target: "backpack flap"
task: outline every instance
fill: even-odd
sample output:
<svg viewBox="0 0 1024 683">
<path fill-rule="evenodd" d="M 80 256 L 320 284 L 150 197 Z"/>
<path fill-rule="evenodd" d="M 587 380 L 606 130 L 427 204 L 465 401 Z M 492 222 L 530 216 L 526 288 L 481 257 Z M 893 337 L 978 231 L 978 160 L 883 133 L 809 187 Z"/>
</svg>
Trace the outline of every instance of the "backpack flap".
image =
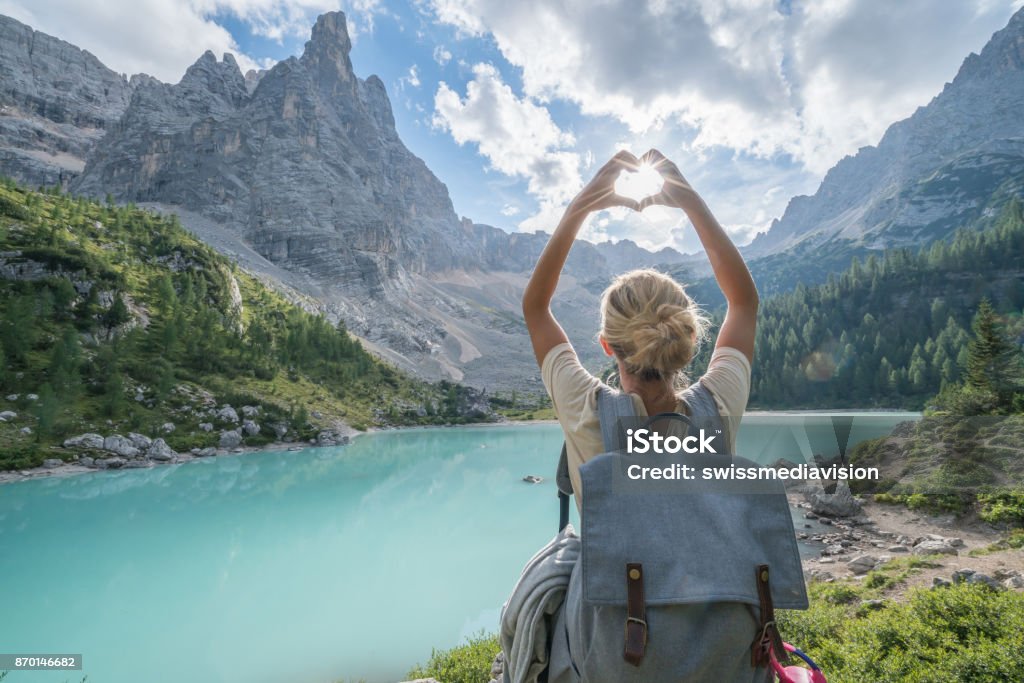
<svg viewBox="0 0 1024 683">
<path fill-rule="evenodd" d="M 693 480 L 634 481 L 626 473 L 630 464 L 661 467 L 688 466 L 698 472 L 708 464 L 758 467 L 748 459 L 692 454 L 645 456 L 605 453 L 585 463 L 582 467 L 581 564 L 584 602 L 623 606 L 628 602 L 623 575 L 627 564 L 638 563 L 643 566 L 645 599 L 648 605 L 678 605 L 727 601 L 759 606 L 758 586 L 754 578 L 759 564 L 771 567 L 771 596 L 777 609 L 807 609 L 808 603 L 794 527 L 782 483 L 778 480 L 709 482 L 697 475 Z"/>
</svg>

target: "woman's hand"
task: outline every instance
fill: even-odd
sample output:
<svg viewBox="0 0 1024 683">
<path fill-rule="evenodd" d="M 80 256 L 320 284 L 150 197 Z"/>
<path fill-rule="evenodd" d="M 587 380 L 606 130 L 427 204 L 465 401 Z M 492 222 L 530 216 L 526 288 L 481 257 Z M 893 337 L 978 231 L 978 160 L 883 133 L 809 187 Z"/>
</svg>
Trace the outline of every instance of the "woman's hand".
<svg viewBox="0 0 1024 683">
<path fill-rule="evenodd" d="M 640 161 L 654 168 L 664 178 L 664 183 L 660 192 L 642 200 L 640 204 L 640 210 L 655 204 L 678 208 L 687 210 L 700 201 L 700 197 L 681 173 L 675 163 L 666 158 L 661 152 L 655 149 L 651 149 L 642 156 Z"/>
<path fill-rule="evenodd" d="M 570 209 L 575 212 L 593 212 L 616 206 L 622 206 L 638 211 L 642 208 L 638 201 L 616 194 L 615 184 L 620 174 L 624 171 L 635 171 L 640 165 L 640 161 L 634 155 L 627 151 L 620 151 L 599 170 L 595 176 L 580 192 L 571 203 Z"/>
</svg>

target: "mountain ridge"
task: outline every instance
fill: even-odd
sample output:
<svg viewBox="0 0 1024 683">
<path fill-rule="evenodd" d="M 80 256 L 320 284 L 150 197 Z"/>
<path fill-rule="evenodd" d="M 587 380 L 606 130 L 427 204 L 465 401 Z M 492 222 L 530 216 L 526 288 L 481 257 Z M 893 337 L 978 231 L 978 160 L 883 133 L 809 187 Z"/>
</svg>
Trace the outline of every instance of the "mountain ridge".
<svg viewBox="0 0 1024 683">
<path fill-rule="evenodd" d="M 1024 108 L 1024 9 L 1017 11 L 1004 28 L 997 31 L 979 53 L 967 56 L 952 81 L 926 105 L 921 106 L 909 117 L 890 125 L 877 145 L 864 147 L 839 161 L 826 174 L 814 195 L 793 197 L 782 216 L 748 245 L 744 251 L 753 257 L 775 254 L 807 241 L 818 247 L 831 242 L 859 243 L 873 250 L 883 246 L 904 246 L 947 236 L 958 226 L 983 217 L 992 186 L 977 188 L 957 187 L 959 194 L 945 193 L 946 187 L 929 187 L 926 181 L 954 177 L 960 172 L 984 166 L 985 156 L 995 149 L 1012 151 L 1012 163 L 1005 163 L 997 183 L 1010 180 L 1009 194 L 1024 195 L 1024 118 L 1014 114 Z"/>
</svg>

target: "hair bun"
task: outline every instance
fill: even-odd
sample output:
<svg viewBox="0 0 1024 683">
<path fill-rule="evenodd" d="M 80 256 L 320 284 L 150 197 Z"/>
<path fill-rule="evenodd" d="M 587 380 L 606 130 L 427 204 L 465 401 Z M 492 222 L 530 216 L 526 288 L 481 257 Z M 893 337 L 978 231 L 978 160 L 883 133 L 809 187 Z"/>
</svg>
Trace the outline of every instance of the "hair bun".
<svg viewBox="0 0 1024 683">
<path fill-rule="evenodd" d="M 663 378 L 675 375 L 693 359 L 698 341 L 702 340 L 708 323 L 679 284 L 666 275 L 649 269 L 628 272 L 618 277 L 605 292 L 602 299 L 602 335 L 625 365 L 626 370 L 645 379 Z"/>
<path fill-rule="evenodd" d="M 631 320 L 628 326 L 633 351 L 623 359 L 631 370 L 640 372 L 651 370 L 663 376 L 669 376 L 679 371 L 689 363 L 695 353 L 696 337 L 696 321 L 692 311 L 675 304 L 662 303 L 653 312 L 649 307 Z"/>
</svg>

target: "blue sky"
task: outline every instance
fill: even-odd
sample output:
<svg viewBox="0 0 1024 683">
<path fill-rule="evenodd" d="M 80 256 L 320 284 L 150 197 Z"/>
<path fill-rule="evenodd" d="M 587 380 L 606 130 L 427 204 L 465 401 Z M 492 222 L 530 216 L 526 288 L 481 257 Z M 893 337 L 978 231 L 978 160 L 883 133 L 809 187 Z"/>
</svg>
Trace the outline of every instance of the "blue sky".
<svg viewBox="0 0 1024 683">
<path fill-rule="evenodd" d="M 746 242 L 781 214 L 792 195 L 813 193 L 825 172 L 842 157 L 877 141 L 889 124 L 907 116 L 938 93 L 970 51 L 979 51 L 994 31 L 1001 29 L 1023 0 L 903 0 L 898 4 L 869 0 L 604 0 L 601 4 L 579 0 L 105 0 L 93 4 L 66 0 L 0 0 L 0 11 L 93 52 L 110 67 L 127 74 L 143 71 L 173 83 L 204 50 L 235 53 L 243 67 L 266 66 L 301 51 L 317 14 L 334 8 L 346 11 L 354 44 L 351 57 L 358 76 L 380 75 L 389 91 L 400 136 L 448 187 L 458 214 L 509 230 L 553 229 L 566 202 L 606 159 L 622 147 L 639 154 L 654 145 L 674 159 L 738 242 Z M 641 215 L 617 209 L 591 218 L 583 234 L 593 240 L 631 238 L 652 249 L 668 245 L 690 252 L 700 246 L 680 213 L 654 207 Z"/>
</svg>

